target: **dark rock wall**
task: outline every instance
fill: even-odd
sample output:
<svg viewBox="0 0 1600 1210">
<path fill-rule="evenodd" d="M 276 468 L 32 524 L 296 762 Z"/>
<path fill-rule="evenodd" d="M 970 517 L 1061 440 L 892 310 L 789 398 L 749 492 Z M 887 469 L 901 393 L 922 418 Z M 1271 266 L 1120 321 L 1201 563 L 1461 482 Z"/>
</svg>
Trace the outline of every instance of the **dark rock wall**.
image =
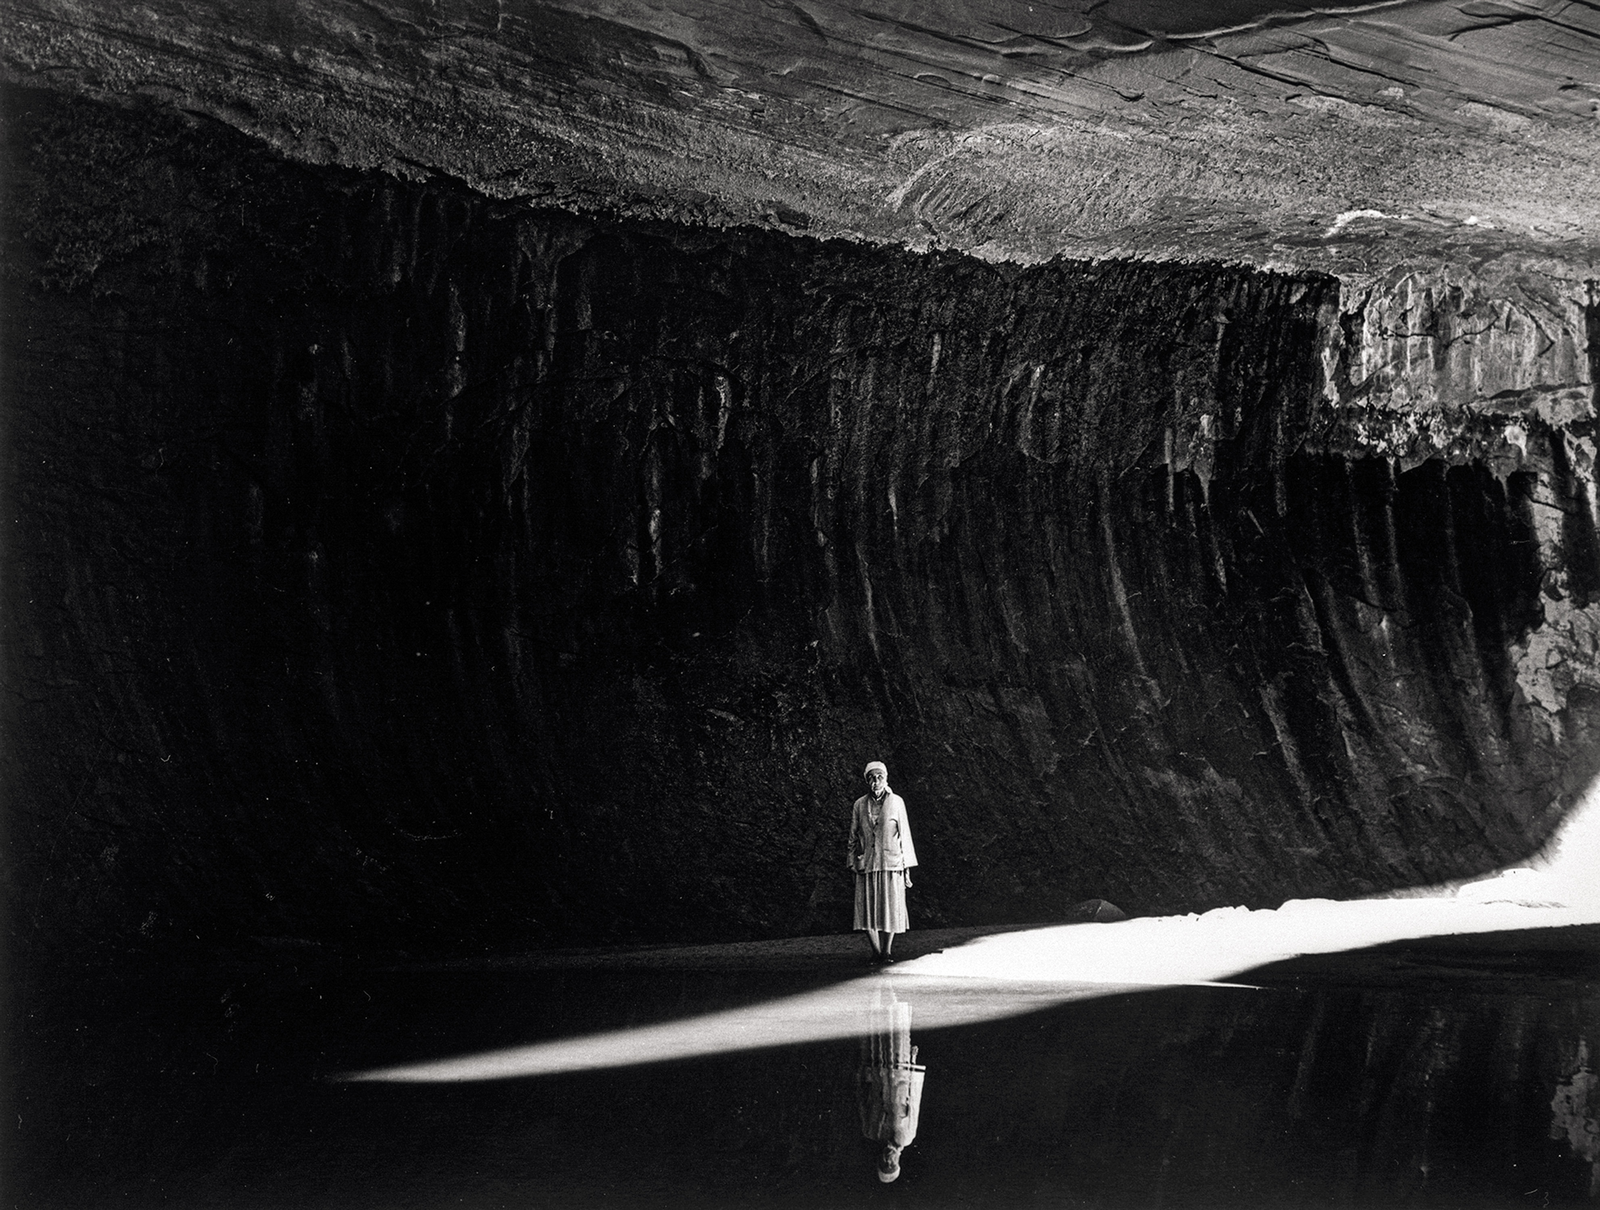
<svg viewBox="0 0 1600 1210">
<path fill-rule="evenodd" d="M 1555 558 L 1567 593 L 1596 590 L 1593 512 L 1561 431 L 1534 425 L 1522 462 L 1433 458 L 1411 468 L 1316 441 L 1338 283 L 1195 265 L 1056 263 L 1028 270 L 752 232 L 654 228 L 492 202 L 456 186 L 290 165 L 215 127 L 19 92 L 8 97 L 5 396 L 8 403 L 5 764 L 14 922 L 26 944 L 68 951 L 86 939 L 286 937 L 371 944 L 776 934 L 849 926 L 841 838 L 864 761 L 882 756 L 908 803 L 920 854 L 914 923 L 1048 918 L 1092 895 L 1143 913 L 1370 891 L 1475 873 L 1527 854 L 1594 770 L 1600 701 L 1581 684 L 1536 716 L 1517 673 Z M 1558 539 L 1542 538 L 1535 509 L 1557 496 L 1570 502 Z"/>
</svg>

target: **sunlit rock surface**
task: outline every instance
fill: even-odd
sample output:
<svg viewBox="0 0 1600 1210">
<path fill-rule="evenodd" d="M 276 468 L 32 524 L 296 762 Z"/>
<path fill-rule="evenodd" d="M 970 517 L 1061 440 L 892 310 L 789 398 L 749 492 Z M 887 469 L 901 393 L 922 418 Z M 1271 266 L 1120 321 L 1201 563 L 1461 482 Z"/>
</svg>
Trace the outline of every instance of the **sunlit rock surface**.
<svg viewBox="0 0 1600 1210">
<path fill-rule="evenodd" d="M 1527 857 L 1597 773 L 1596 565 L 1587 286 L 1572 270 L 1405 273 L 1371 287 L 1316 273 L 1111 260 L 1022 266 L 782 235 L 534 209 L 450 183 L 294 163 L 213 124 L 18 90 L 8 95 L 7 314 L 12 576 L 6 582 L 13 886 L 31 942 L 189 937 L 416 944 L 519 938 L 778 934 L 839 929 L 849 920 L 839 836 L 861 763 L 882 756 L 918 830 L 914 922 L 1048 919 L 1094 895 L 1140 914 L 1357 894 L 1471 876 Z"/>
<path fill-rule="evenodd" d="M 964 249 L 1011 260 L 1118 252 L 1166 258 L 1213 259 L 1381 276 L 1406 257 L 1471 265 L 1504 250 L 1592 258 L 1600 167 L 1596 77 L 1600 14 L 1564 0 L 1438 0 L 1334 6 L 1242 0 L 988 0 L 803 0 L 790 4 L 689 0 L 323 0 L 311 5 L 243 5 L 214 0 L 151 0 L 136 7 L 99 0 L 11 0 L 0 41 L 3 78 L 121 99 L 139 96 L 222 119 L 305 161 L 456 178 L 490 195 L 718 223 L 762 224 L 815 234 Z"/>
</svg>

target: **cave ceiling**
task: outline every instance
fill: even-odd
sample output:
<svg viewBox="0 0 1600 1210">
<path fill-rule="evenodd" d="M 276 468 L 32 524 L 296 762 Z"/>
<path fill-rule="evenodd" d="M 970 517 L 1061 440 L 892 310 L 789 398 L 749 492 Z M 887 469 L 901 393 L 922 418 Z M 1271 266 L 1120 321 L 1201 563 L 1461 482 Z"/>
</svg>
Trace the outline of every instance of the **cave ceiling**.
<svg viewBox="0 0 1600 1210">
<path fill-rule="evenodd" d="M 751 224 L 1033 263 L 1057 255 L 1219 260 L 1373 281 L 1401 266 L 1510 264 L 1570 281 L 1593 275 L 1600 180 L 1600 5 L 1564 0 L 1433 0 L 1348 6 L 1164 0 L 793 0 L 322 0 L 245 5 L 172 0 L 136 4 L 11 0 L 0 38 L 0 66 L 10 82 L 171 106 L 233 124 L 298 159 L 460 179 L 491 196 L 713 224 Z"/>
</svg>

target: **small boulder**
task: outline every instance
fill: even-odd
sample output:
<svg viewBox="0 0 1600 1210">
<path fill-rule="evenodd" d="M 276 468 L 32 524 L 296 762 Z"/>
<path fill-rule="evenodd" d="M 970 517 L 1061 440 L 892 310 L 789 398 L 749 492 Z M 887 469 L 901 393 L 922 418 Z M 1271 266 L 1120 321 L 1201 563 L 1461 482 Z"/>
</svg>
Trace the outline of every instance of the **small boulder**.
<svg viewBox="0 0 1600 1210">
<path fill-rule="evenodd" d="M 1079 902 L 1068 909 L 1066 916 L 1067 922 L 1110 922 L 1127 920 L 1127 914 L 1111 902 L 1098 898 L 1092 898 Z"/>
</svg>

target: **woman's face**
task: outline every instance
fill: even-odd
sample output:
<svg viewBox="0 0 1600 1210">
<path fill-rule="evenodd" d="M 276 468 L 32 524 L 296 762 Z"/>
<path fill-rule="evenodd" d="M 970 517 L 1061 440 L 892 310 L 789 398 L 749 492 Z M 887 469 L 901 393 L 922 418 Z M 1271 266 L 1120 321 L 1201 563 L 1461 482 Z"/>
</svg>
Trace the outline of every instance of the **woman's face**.
<svg viewBox="0 0 1600 1210">
<path fill-rule="evenodd" d="M 874 770 L 865 776 L 869 792 L 875 797 L 880 797 L 883 793 L 886 786 L 886 774 L 878 770 Z"/>
</svg>

